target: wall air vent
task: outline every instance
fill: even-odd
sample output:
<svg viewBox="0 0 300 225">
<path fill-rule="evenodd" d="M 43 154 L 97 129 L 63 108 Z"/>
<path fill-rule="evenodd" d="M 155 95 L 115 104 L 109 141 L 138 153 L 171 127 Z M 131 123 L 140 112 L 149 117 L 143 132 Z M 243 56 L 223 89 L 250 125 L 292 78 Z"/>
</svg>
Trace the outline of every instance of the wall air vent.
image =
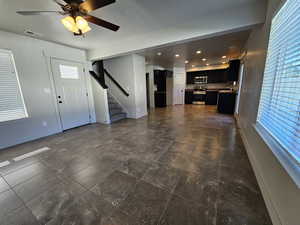
<svg viewBox="0 0 300 225">
<path fill-rule="evenodd" d="M 24 30 L 24 34 L 25 34 L 32 37 L 41 37 L 42 35 L 42 34 L 34 32 L 32 30 L 26 29 L 28 30 Z"/>
</svg>

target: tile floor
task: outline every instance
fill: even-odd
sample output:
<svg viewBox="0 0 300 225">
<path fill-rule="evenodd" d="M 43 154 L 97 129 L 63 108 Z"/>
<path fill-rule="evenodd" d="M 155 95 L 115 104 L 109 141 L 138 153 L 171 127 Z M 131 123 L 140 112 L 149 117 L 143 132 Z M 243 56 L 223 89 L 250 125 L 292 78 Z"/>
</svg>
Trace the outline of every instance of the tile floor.
<svg viewBox="0 0 300 225">
<path fill-rule="evenodd" d="M 231 116 L 217 114 L 214 107 L 192 106 L 177 106 L 152 111 L 149 116 L 138 120 L 126 119 L 110 126 L 95 124 L 86 126 L 0 151 L 0 162 L 8 160 L 13 163 L 0 169 L 0 225 L 7 225 L 136 225 L 271 225 L 267 211 L 235 123 Z M 11 161 L 15 157 L 43 147 L 49 147 L 51 150 L 17 162 Z"/>
</svg>

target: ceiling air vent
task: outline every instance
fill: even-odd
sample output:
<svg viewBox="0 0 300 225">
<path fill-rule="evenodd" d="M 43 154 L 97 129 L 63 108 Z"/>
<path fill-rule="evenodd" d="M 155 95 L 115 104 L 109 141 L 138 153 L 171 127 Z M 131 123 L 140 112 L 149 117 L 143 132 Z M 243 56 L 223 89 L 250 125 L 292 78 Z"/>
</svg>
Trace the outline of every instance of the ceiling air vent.
<svg viewBox="0 0 300 225">
<path fill-rule="evenodd" d="M 24 33 L 24 34 L 34 37 L 41 37 L 42 35 L 42 34 L 34 32 L 28 29 L 29 30 L 25 30 Z"/>
</svg>

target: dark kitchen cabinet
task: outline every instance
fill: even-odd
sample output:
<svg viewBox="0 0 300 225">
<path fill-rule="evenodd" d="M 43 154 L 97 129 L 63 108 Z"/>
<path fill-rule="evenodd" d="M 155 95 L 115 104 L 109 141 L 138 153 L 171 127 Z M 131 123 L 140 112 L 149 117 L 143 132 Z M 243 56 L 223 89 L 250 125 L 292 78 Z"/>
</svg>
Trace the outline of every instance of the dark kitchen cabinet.
<svg viewBox="0 0 300 225">
<path fill-rule="evenodd" d="M 186 84 L 194 84 L 195 77 L 202 76 L 207 76 L 207 71 L 194 71 L 192 72 L 187 72 L 186 77 Z"/>
<path fill-rule="evenodd" d="M 206 91 L 206 99 L 205 104 L 208 105 L 217 105 L 218 99 L 218 91 L 208 91 L 210 90 Z"/>
<path fill-rule="evenodd" d="M 217 70 L 211 70 L 207 71 L 208 81 L 208 83 L 223 83 L 227 82 L 227 69 L 221 69 Z"/>
<path fill-rule="evenodd" d="M 228 81 L 238 81 L 239 77 L 240 64 L 240 60 L 232 60 L 231 62 L 230 60 L 229 66 L 230 64 L 228 71 Z"/>
<path fill-rule="evenodd" d="M 166 92 L 163 92 L 155 91 L 155 107 L 166 107 Z"/>
<path fill-rule="evenodd" d="M 186 79 L 186 83 L 189 84 L 194 84 L 194 80 L 196 76 L 207 76 L 208 78 L 208 83 L 226 83 L 228 79 L 227 76 L 228 76 L 228 72 L 227 69 L 219 69 L 217 70 L 197 71 L 193 72 L 187 72 Z"/>
<path fill-rule="evenodd" d="M 236 97 L 236 93 L 219 93 L 218 106 L 218 111 L 219 113 L 230 114 L 234 114 L 235 109 Z"/>
<path fill-rule="evenodd" d="M 186 77 L 186 84 L 194 84 L 194 73 L 192 72 L 187 72 Z"/>
<path fill-rule="evenodd" d="M 173 72 L 172 71 L 164 70 L 154 70 L 154 83 L 157 87 L 157 91 L 166 91 L 166 79 L 167 77 L 171 77 L 173 76 Z"/>
<path fill-rule="evenodd" d="M 185 104 L 193 104 L 194 97 L 193 90 L 186 90 L 185 93 Z"/>
<path fill-rule="evenodd" d="M 166 75 L 165 71 L 161 70 L 154 70 L 154 83 L 157 87 L 157 91 L 166 91 Z"/>
</svg>

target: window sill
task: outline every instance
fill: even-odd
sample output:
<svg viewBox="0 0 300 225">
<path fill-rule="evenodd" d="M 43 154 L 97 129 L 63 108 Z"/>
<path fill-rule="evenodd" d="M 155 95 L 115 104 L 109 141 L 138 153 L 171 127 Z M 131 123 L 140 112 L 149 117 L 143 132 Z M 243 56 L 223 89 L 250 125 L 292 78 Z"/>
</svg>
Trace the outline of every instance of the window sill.
<svg viewBox="0 0 300 225">
<path fill-rule="evenodd" d="M 6 121 L 2 121 L 0 122 L 0 126 L 2 126 L 11 125 L 11 124 L 23 122 L 25 120 L 29 119 L 29 116 L 24 117 L 15 119 L 8 120 Z"/>
<path fill-rule="evenodd" d="M 284 149 L 282 147 L 268 132 L 263 126 L 258 123 L 257 123 L 253 125 L 256 131 L 271 150 L 276 157 L 289 175 L 292 179 L 298 188 L 300 189 L 300 166 L 298 162 Z"/>
</svg>

